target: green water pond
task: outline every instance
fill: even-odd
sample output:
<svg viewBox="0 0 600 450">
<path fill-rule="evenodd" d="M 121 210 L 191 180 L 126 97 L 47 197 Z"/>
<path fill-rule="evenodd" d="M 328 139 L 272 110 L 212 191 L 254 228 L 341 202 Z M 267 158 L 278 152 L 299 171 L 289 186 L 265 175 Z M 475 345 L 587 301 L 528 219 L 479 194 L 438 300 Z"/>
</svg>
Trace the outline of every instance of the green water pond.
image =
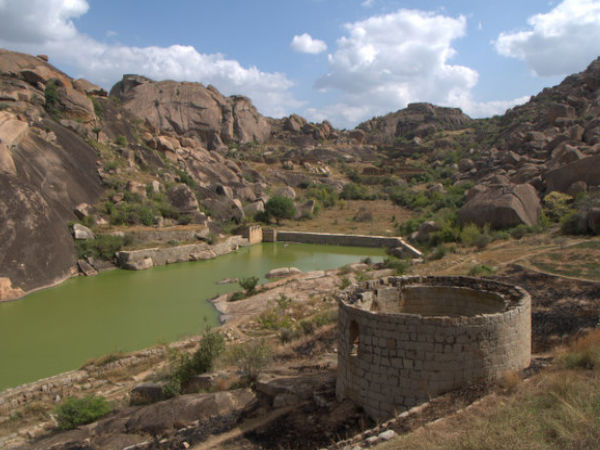
<svg viewBox="0 0 600 450">
<path fill-rule="evenodd" d="M 36 292 L 19 301 L 0 303 L 0 390 L 81 367 L 89 359 L 117 351 L 127 352 L 180 339 L 187 335 L 200 333 L 205 326 L 218 324 L 218 313 L 207 300 L 216 295 L 240 289 L 239 285 L 219 285 L 215 283 L 225 278 L 257 276 L 264 282 L 264 275 L 274 267 L 295 266 L 304 271 L 337 268 L 369 256 L 375 261 L 382 261 L 384 254 L 383 249 L 303 244 L 264 243 L 243 248 L 236 252 L 210 260 L 169 265 L 138 272 L 119 270 L 102 273 L 92 278 L 79 277 L 68 280 L 59 286 Z"/>
</svg>

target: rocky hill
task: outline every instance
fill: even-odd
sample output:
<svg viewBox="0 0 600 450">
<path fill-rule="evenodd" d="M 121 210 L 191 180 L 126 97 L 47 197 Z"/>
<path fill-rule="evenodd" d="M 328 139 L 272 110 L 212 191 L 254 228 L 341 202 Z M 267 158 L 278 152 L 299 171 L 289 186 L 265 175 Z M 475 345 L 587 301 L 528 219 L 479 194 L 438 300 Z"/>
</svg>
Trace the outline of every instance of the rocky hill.
<svg viewBox="0 0 600 450">
<path fill-rule="evenodd" d="M 280 192 L 293 198 L 311 185 L 340 193 L 351 182 L 367 185 L 344 195 L 348 198 L 389 198 L 402 205 L 430 203 L 453 187 L 475 184 L 459 201 L 447 201 L 461 206 L 460 223 L 490 224 L 494 228 L 536 223 L 545 195 L 556 190 L 572 196 L 595 190 L 600 183 L 599 154 L 600 136 L 600 60 L 594 61 L 585 72 L 567 77 L 560 85 L 544 90 L 524 105 L 511 109 L 501 117 L 473 120 L 455 108 L 444 108 L 424 103 L 409 104 L 407 108 L 364 122 L 352 131 L 336 130 L 326 121 L 316 125 L 295 114 L 279 120 L 262 116 L 246 97 L 221 95 L 216 88 L 198 83 L 153 80 L 137 75 L 124 75 L 109 93 L 85 80 L 74 80 L 48 63 L 47 58 L 0 50 L 0 283 L 0 300 L 18 297 L 27 291 L 56 282 L 75 273 L 75 250 L 68 223 L 79 221 L 96 227 L 101 234 L 137 225 L 158 227 L 192 223 L 208 231 L 221 232 L 223 223 L 243 221 L 262 211 L 269 196 Z M 316 202 L 297 204 L 310 217 Z M 584 216 L 579 227 L 595 228 L 592 218 Z M 405 186 L 409 180 L 422 184 L 414 189 Z"/>
</svg>

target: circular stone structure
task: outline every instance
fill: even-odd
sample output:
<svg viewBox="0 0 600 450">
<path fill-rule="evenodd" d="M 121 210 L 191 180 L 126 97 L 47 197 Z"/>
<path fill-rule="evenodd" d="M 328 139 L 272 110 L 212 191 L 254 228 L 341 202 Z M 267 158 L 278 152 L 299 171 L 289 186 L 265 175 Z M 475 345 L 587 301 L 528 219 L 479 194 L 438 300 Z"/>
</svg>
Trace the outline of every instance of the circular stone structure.
<svg viewBox="0 0 600 450">
<path fill-rule="evenodd" d="M 361 405 L 372 418 L 382 419 L 426 401 L 432 397 L 475 381 L 496 379 L 508 371 L 523 369 L 531 363 L 531 300 L 529 294 L 520 287 L 483 279 L 467 277 L 416 277 L 389 277 L 368 281 L 342 291 L 339 296 L 338 330 L 339 334 L 336 396 L 339 401 L 348 398 Z"/>
</svg>

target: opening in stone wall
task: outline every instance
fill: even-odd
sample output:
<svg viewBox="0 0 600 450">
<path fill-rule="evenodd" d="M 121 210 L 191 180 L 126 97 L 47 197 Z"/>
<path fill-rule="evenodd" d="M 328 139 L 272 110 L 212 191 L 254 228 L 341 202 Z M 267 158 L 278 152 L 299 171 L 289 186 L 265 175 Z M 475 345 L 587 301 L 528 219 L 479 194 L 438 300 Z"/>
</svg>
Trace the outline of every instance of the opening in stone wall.
<svg viewBox="0 0 600 450">
<path fill-rule="evenodd" d="M 349 333 L 350 341 L 350 348 L 349 355 L 358 355 L 359 342 L 360 338 L 360 333 L 359 326 L 357 322 L 353 320 L 350 325 Z"/>
</svg>

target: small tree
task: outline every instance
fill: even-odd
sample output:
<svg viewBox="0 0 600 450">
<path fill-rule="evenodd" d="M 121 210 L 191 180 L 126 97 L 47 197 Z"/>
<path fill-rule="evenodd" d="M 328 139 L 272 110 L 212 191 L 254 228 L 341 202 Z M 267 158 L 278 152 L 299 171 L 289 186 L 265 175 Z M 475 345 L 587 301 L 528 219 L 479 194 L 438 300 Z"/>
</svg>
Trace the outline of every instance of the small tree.
<svg viewBox="0 0 600 450">
<path fill-rule="evenodd" d="M 252 294 L 255 292 L 256 286 L 259 280 L 257 276 L 252 276 L 247 278 L 243 278 L 239 280 L 239 285 L 244 289 L 247 296 Z"/>
<path fill-rule="evenodd" d="M 282 196 L 274 196 L 268 200 L 265 206 L 265 211 L 267 218 L 274 217 L 276 220 L 277 224 L 279 224 L 281 219 L 291 219 L 295 216 L 296 212 L 295 206 L 292 200 L 286 197 Z"/>
</svg>

